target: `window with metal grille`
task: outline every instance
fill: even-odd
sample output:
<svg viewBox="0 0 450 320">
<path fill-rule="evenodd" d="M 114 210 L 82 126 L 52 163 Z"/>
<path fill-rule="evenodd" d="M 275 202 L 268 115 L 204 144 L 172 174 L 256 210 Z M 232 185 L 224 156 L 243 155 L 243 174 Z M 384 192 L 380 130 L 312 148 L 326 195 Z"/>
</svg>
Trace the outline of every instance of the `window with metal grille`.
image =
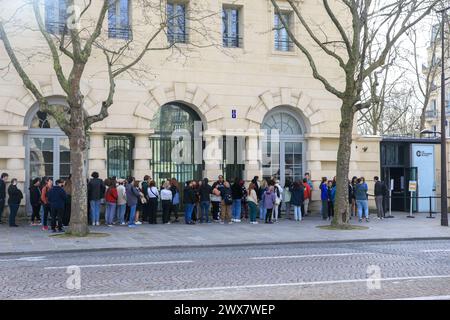
<svg viewBox="0 0 450 320">
<path fill-rule="evenodd" d="M 288 52 L 293 50 L 293 43 L 289 36 L 287 31 L 283 24 L 281 19 L 283 19 L 291 29 L 292 23 L 292 12 L 280 12 L 280 16 L 275 12 L 274 23 L 274 30 L 275 50 L 280 51 Z"/>
<path fill-rule="evenodd" d="M 188 43 L 188 35 L 186 29 L 186 3 L 182 2 L 171 2 L 173 1 L 167 3 L 167 34 L 168 40 L 170 44 L 179 43 Z"/>
<path fill-rule="evenodd" d="M 134 163 L 132 155 L 133 150 L 134 146 L 134 137 L 130 136 L 123 136 L 109 135 L 105 137 L 105 141 L 107 150 L 107 171 L 108 177 L 115 177 L 125 179 L 132 175 L 132 172 L 134 168 Z"/>
<path fill-rule="evenodd" d="M 131 15 L 130 14 L 130 0 L 109 0 L 108 17 L 108 32 L 109 38 L 112 38 L 128 40 L 132 39 L 132 32 L 130 20 Z"/>
<path fill-rule="evenodd" d="M 59 34 L 63 34 L 66 25 L 67 15 L 67 5 L 66 0 L 45 0 L 45 28 L 48 33 L 57 35 Z"/>
<path fill-rule="evenodd" d="M 240 21 L 239 23 L 240 15 L 240 9 L 236 7 L 230 7 L 224 6 L 222 11 L 223 31 L 223 46 L 231 48 L 237 48 L 242 46 L 242 40 L 239 34 L 240 32 Z"/>
</svg>

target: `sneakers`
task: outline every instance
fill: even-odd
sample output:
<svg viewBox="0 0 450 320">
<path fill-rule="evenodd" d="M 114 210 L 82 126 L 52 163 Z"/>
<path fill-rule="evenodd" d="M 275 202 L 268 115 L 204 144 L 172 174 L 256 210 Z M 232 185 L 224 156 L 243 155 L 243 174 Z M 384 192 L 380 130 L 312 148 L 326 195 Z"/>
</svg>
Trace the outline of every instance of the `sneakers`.
<svg viewBox="0 0 450 320">
<path fill-rule="evenodd" d="M 122 226 L 127 225 L 125 224 L 127 223 L 123 222 L 119 224 Z"/>
<path fill-rule="evenodd" d="M 113 227 L 113 225 L 111 224 L 106 225 L 109 227 Z"/>
<path fill-rule="evenodd" d="M 359 219 L 360 224 L 362 221 L 362 219 Z"/>
<path fill-rule="evenodd" d="M 231 221 L 229 222 L 227 223 L 229 224 L 233 224 L 235 222 Z"/>
<path fill-rule="evenodd" d="M 134 223 L 137 225 L 141 225 L 143 223 L 139 221 L 138 221 Z"/>
<path fill-rule="evenodd" d="M 136 228 L 136 225 L 128 225 L 129 228 Z"/>
<path fill-rule="evenodd" d="M 219 223 L 223 225 L 224 223 L 224 221 L 220 221 Z"/>
</svg>

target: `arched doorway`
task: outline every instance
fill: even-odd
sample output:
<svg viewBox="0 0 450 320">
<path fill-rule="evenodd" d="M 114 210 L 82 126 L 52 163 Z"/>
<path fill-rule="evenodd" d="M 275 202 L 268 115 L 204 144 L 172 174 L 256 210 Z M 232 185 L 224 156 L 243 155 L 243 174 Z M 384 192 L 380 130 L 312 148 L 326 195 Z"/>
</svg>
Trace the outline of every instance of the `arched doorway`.
<svg viewBox="0 0 450 320">
<path fill-rule="evenodd" d="M 25 159 L 26 176 L 25 183 L 25 188 L 27 199 L 29 198 L 28 189 L 32 180 L 37 177 L 41 178 L 46 177 L 51 177 L 54 181 L 57 179 L 66 179 L 70 174 L 70 148 L 69 141 L 65 134 L 59 127 L 54 118 L 46 113 L 39 110 L 38 104 L 35 104 L 29 111 L 25 118 L 24 124 L 29 128 L 25 136 L 24 140 L 26 152 Z M 49 98 L 49 104 L 61 104 L 65 102 L 58 98 Z M 26 200 L 27 206 L 27 211 L 31 212 L 30 202 Z"/>
<path fill-rule="evenodd" d="M 150 138 L 152 157 L 150 163 L 153 173 L 153 178 L 158 185 L 163 181 L 171 178 L 175 178 L 182 183 L 194 179 L 199 181 L 202 177 L 203 165 L 195 162 L 194 154 L 196 153 L 195 147 L 198 142 L 194 144 L 194 128 L 200 124 L 199 130 L 202 130 L 202 121 L 199 115 L 193 109 L 182 103 L 174 102 L 162 106 L 159 110 L 152 122 L 151 127 L 156 131 Z M 172 150 L 179 144 L 181 140 L 172 140 L 172 133 L 177 130 L 186 130 L 190 135 L 190 146 L 189 150 L 182 150 L 189 159 L 184 163 L 179 163 L 172 159 Z M 203 150 L 203 143 L 200 141 Z"/>
<path fill-rule="evenodd" d="M 267 150 L 266 149 L 267 157 L 272 160 L 263 164 L 263 177 L 266 178 L 274 177 L 279 180 L 282 185 L 287 181 L 295 181 L 302 179 L 304 170 L 305 138 L 304 140 L 305 127 L 300 117 L 293 111 L 286 107 L 279 107 L 270 111 L 265 117 L 260 129 L 266 130 Z M 279 135 L 279 141 L 270 141 L 273 130 L 277 130 Z"/>
</svg>

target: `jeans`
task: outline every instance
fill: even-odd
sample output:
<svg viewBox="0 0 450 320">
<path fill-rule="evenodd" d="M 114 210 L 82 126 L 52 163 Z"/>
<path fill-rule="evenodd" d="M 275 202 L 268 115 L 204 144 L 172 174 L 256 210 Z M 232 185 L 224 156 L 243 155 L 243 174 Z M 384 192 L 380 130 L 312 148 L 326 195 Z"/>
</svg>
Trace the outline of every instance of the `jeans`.
<svg viewBox="0 0 450 320">
<path fill-rule="evenodd" d="M 117 211 L 118 219 L 121 224 L 124 224 L 125 222 L 125 216 L 126 208 L 126 204 L 122 204 L 124 205 L 117 205 Z"/>
<path fill-rule="evenodd" d="M 188 203 L 186 204 L 185 205 L 185 223 L 191 223 L 192 221 L 191 216 L 192 218 L 192 213 L 194 208 L 194 204 Z"/>
<path fill-rule="evenodd" d="M 106 224 L 108 225 L 112 225 L 114 221 L 114 217 L 116 212 L 116 203 L 111 203 L 107 202 L 106 205 Z"/>
<path fill-rule="evenodd" d="M 237 219 L 238 221 L 241 217 L 241 199 L 233 199 L 232 210 L 232 215 L 233 219 Z"/>
<path fill-rule="evenodd" d="M 43 214 L 42 225 L 45 227 L 49 226 L 48 225 L 48 218 L 50 211 L 50 206 L 49 204 L 45 204 L 43 207 Z"/>
<path fill-rule="evenodd" d="M 201 222 L 209 222 L 209 217 L 210 201 L 201 201 Z"/>
<path fill-rule="evenodd" d="M 255 203 L 251 201 L 249 201 L 248 204 L 250 211 L 250 221 L 252 222 L 256 222 L 257 208 L 257 207 Z"/>
<path fill-rule="evenodd" d="M 260 220 L 264 220 L 265 219 L 266 211 L 264 205 L 264 203 L 261 199 L 259 202 L 259 216 Z"/>
<path fill-rule="evenodd" d="M 100 207 L 101 201 L 99 200 L 92 200 L 90 201 L 91 217 L 91 222 L 94 223 L 98 223 L 100 219 Z"/>
<path fill-rule="evenodd" d="M 16 216 L 19 208 L 19 204 L 9 204 L 10 213 L 9 218 L 9 225 L 12 226 L 16 224 L 15 221 Z"/>
<path fill-rule="evenodd" d="M 368 200 L 356 200 L 357 207 L 358 213 L 359 220 L 360 219 L 362 219 L 363 211 L 364 211 L 365 218 L 368 219 L 369 217 L 368 204 Z"/>
<path fill-rule="evenodd" d="M 131 225 L 135 225 L 135 221 L 136 209 L 137 205 L 132 205 L 134 206 L 130 206 L 130 210 L 129 223 L 127 224 Z"/>
<path fill-rule="evenodd" d="M 301 221 L 302 219 L 301 206 L 294 206 L 294 213 L 295 221 Z"/>
</svg>

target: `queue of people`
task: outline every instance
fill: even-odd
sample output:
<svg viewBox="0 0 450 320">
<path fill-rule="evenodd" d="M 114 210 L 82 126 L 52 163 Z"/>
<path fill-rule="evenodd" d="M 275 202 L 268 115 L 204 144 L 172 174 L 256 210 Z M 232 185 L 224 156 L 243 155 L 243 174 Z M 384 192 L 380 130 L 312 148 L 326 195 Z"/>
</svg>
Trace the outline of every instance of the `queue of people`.
<svg viewBox="0 0 450 320">
<path fill-rule="evenodd" d="M 201 181 L 187 181 L 182 188 L 175 178 L 166 180 L 158 187 L 153 179 L 146 174 L 141 182 L 132 177 L 125 179 L 109 178 L 105 180 L 100 179 L 98 172 L 93 172 L 87 184 L 88 208 L 89 208 L 88 221 L 92 226 L 100 226 L 100 214 L 103 203 L 105 207 L 105 224 L 111 227 L 116 224 L 133 228 L 143 223 L 156 224 L 158 208 L 161 208 L 163 224 L 180 223 L 178 212 L 182 203 L 184 208 L 184 223 L 189 224 L 216 222 L 222 224 L 240 223 L 243 219 L 253 224 L 261 222 L 270 224 L 279 222 L 282 214 L 281 208 L 284 204 L 284 213 L 288 218 L 293 212 L 293 219 L 298 222 L 308 215 L 310 202 L 312 198 L 313 186 L 309 173 L 305 174 L 304 179 L 297 181 L 286 181 L 283 188 L 275 178 L 260 180 L 256 175 L 247 188 L 243 180 L 236 179 L 231 183 L 221 175 L 212 183 L 206 178 Z M 70 177 L 64 181 L 60 179 L 55 182 L 50 178 L 34 178 L 29 189 L 32 211 L 31 226 L 41 225 L 44 231 L 48 231 L 48 220 L 50 216 L 50 227 L 53 232 L 61 232 L 69 225 L 72 188 Z M 365 218 L 369 223 L 368 196 L 368 187 L 364 178 L 353 177 L 348 184 L 348 195 L 351 214 L 350 219 L 357 216 L 360 222 Z M 321 215 L 324 220 L 333 218 L 336 195 L 336 178 L 329 180 L 323 176 L 319 189 L 322 202 Z M 10 208 L 9 225 L 16 228 L 15 218 L 23 196 L 22 192 L 17 187 L 17 179 L 12 179 L 7 191 L 9 195 L 7 203 Z M 384 218 L 383 200 L 386 193 L 386 187 L 378 178 L 374 176 L 377 213 L 379 219 Z M 2 173 L 0 181 L 0 222 L 5 203 L 8 174 Z"/>
</svg>

